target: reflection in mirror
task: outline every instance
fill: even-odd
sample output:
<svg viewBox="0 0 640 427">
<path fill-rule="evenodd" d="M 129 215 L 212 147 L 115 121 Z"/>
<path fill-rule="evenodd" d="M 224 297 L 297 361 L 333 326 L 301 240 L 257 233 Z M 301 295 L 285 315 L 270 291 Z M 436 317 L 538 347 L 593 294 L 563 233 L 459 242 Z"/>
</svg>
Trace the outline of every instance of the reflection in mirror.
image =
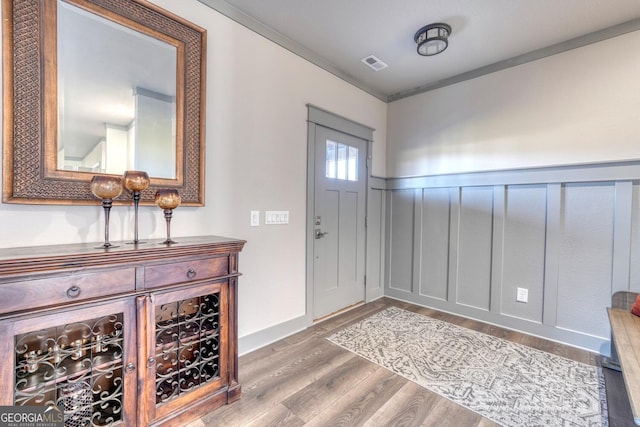
<svg viewBox="0 0 640 427">
<path fill-rule="evenodd" d="M 71 4 L 58 0 L 57 41 L 58 63 L 58 126 L 57 169 L 63 170 L 121 175 L 126 170 L 144 170 L 152 177 L 176 179 L 176 90 L 177 48 L 170 44 L 83 10 Z"/>
</svg>

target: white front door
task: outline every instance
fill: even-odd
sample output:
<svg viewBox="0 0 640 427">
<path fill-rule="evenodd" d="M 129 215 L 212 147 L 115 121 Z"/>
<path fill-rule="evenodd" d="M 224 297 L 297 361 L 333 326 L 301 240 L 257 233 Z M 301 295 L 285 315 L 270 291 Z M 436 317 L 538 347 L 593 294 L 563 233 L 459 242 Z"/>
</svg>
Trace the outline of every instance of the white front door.
<svg viewBox="0 0 640 427">
<path fill-rule="evenodd" d="M 347 134 L 318 125 L 315 131 L 315 187 L 313 243 L 314 320 L 323 317 L 364 300 L 366 188 L 367 167 L 366 162 L 367 141 Z"/>
</svg>

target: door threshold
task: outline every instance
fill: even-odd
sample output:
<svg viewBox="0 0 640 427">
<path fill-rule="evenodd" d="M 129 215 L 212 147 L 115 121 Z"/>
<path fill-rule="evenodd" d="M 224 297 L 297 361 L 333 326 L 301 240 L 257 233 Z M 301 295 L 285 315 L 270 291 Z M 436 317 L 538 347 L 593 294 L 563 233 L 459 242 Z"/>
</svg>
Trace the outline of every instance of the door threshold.
<svg viewBox="0 0 640 427">
<path fill-rule="evenodd" d="M 314 320 L 313 319 L 313 324 L 319 323 L 321 322 L 337 316 L 365 304 L 365 301 L 361 301 L 354 304 L 341 309 L 329 314 Z"/>
</svg>

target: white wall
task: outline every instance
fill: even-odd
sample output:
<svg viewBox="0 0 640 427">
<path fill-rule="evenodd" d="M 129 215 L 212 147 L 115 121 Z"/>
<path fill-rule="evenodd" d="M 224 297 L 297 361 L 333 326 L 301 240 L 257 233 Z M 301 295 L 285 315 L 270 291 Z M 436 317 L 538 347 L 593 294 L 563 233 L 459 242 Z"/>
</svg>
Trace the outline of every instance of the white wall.
<svg viewBox="0 0 640 427">
<path fill-rule="evenodd" d="M 213 234 L 246 239 L 248 243 L 240 258 L 240 269 L 244 274 L 240 280 L 239 311 L 239 333 L 241 337 L 303 315 L 305 308 L 305 253 L 307 102 L 374 128 L 373 174 L 385 176 L 386 104 L 246 29 L 197 1 L 153 0 L 159 5 L 207 29 L 208 37 L 206 117 L 206 206 L 202 208 L 179 207 L 173 215 L 172 237 L 191 235 Z M 56 206 L 0 205 L 0 247 L 99 241 L 103 238 L 102 212 L 96 200 L 96 206 Z M 249 210 L 290 210 L 290 225 L 249 227 Z M 164 237 L 164 222 L 160 209 L 141 207 L 140 237 Z M 132 208 L 116 207 L 112 211 L 111 241 L 132 237 Z"/>
<path fill-rule="evenodd" d="M 640 159 L 640 80 L 640 56 L 636 53 L 640 44 L 640 31 L 631 33 L 457 84 L 394 102 L 389 104 L 388 127 L 387 176 L 399 177 L 606 161 Z"/>
</svg>

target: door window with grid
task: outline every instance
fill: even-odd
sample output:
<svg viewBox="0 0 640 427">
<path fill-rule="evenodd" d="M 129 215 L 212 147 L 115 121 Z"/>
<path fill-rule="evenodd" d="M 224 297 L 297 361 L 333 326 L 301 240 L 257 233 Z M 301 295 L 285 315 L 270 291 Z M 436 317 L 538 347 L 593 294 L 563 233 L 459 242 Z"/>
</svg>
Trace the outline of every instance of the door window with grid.
<svg viewBox="0 0 640 427">
<path fill-rule="evenodd" d="M 326 178 L 351 181 L 358 181 L 358 148 L 346 144 L 340 143 L 330 140 L 326 140 L 326 161 L 325 174 Z"/>
</svg>

